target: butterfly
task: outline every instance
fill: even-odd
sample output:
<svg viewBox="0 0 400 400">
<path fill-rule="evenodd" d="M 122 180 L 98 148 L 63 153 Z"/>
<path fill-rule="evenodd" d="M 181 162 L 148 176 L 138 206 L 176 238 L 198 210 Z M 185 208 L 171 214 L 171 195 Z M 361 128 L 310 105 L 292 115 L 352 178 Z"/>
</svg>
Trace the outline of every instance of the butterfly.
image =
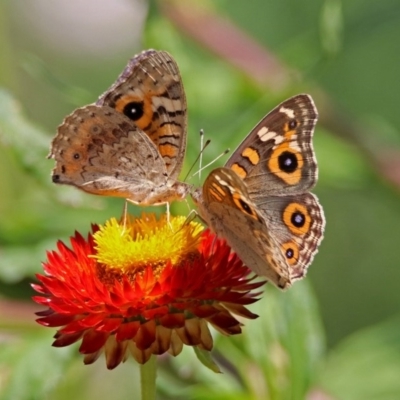
<svg viewBox="0 0 400 400">
<path fill-rule="evenodd" d="M 285 101 L 270 112 L 256 125 L 227 161 L 224 167 L 214 169 L 207 177 L 202 187 L 192 192 L 192 197 L 198 208 L 199 215 L 216 234 L 224 238 L 245 264 L 257 274 L 264 277 L 283 290 L 305 275 L 323 237 L 325 222 L 323 210 L 316 196 L 308 191 L 316 184 L 318 176 L 317 164 L 312 144 L 312 138 L 318 115 L 312 97 L 306 94 L 300 94 Z"/>
<path fill-rule="evenodd" d="M 147 50 L 133 57 L 113 85 L 93 104 L 77 109 L 65 118 L 52 142 L 48 158 L 55 158 L 55 166 L 52 172 L 53 183 L 72 185 L 89 193 L 106 196 L 122 197 L 135 204 L 146 205 L 167 204 L 175 200 L 184 200 L 191 188 L 189 184 L 177 180 L 181 171 L 186 149 L 187 121 L 186 99 L 182 81 L 176 61 L 165 51 Z"/>
</svg>

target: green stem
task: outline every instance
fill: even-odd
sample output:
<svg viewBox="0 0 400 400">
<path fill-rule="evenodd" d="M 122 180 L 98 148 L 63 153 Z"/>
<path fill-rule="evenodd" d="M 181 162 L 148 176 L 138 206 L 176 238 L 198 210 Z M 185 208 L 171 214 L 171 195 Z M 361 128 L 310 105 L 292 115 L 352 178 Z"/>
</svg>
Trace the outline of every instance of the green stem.
<svg viewBox="0 0 400 400">
<path fill-rule="evenodd" d="M 144 364 L 140 366 L 141 393 L 141 400 L 156 400 L 156 370 L 157 366 L 156 361 L 156 356 L 152 355 L 150 359 Z"/>
</svg>

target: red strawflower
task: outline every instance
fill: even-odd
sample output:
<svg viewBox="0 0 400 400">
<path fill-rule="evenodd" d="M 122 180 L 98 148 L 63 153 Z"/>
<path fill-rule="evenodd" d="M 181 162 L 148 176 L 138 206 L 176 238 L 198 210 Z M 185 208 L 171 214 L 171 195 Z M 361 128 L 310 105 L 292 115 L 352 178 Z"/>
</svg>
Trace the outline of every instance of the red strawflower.
<svg viewBox="0 0 400 400">
<path fill-rule="evenodd" d="M 249 277 L 250 271 L 230 249 L 225 242 L 217 238 L 208 231 L 202 231 L 201 225 L 193 222 L 187 223 L 183 217 L 171 217 L 169 223 L 164 215 L 158 222 L 152 215 L 144 215 L 139 219 L 129 218 L 124 225 L 113 219 L 107 222 L 104 227 L 94 227 L 87 240 L 78 233 L 71 237 L 71 249 L 59 240 L 56 251 L 48 252 L 47 261 L 43 264 L 45 275 L 36 275 L 41 284 L 33 284 L 33 288 L 42 295 L 33 298 L 38 303 L 48 307 L 47 311 L 39 312 L 37 322 L 45 326 L 58 328 L 53 346 L 62 347 L 83 339 L 79 350 L 84 356 L 84 363 L 91 364 L 104 350 L 108 369 L 114 368 L 130 354 L 140 363 L 145 363 L 153 353 L 157 355 L 167 352 L 175 356 L 181 352 L 183 345 L 196 346 L 204 350 L 211 350 L 213 345 L 209 324 L 225 335 L 240 334 L 242 325 L 232 314 L 252 319 L 258 317 L 243 307 L 256 301 L 259 294 L 251 291 L 261 286 L 264 282 L 251 282 L 255 277 Z"/>
</svg>

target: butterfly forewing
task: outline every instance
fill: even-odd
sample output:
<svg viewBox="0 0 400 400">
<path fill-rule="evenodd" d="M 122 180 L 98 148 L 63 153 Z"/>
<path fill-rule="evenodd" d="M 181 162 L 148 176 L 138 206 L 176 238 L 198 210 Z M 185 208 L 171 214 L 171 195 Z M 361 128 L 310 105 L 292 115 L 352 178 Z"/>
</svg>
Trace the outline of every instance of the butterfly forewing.
<svg viewBox="0 0 400 400">
<path fill-rule="evenodd" d="M 287 100 L 278 106 L 262 119 L 239 146 L 226 163 L 226 167 L 232 168 L 240 177 L 245 180 L 250 194 L 255 201 L 262 191 L 262 195 L 285 195 L 302 193 L 315 185 L 318 173 L 312 142 L 313 131 L 317 120 L 317 111 L 310 95 L 301 94 Z"/>
<path fill-rule="evenodd" d="M 186 148 L 187 115 L 185 94 L 179 70 L 175 61 L 168 53 L 161 51 L 148 50 L 132 58 L 114 85 L 99 98 L 96 105 L 106 105 L 112 107 L 132 120 L 146 133 L 155 144 L 164 160 L 168 174 L 173 179 L 177 179 L 181 170 Z"/>
</svg>

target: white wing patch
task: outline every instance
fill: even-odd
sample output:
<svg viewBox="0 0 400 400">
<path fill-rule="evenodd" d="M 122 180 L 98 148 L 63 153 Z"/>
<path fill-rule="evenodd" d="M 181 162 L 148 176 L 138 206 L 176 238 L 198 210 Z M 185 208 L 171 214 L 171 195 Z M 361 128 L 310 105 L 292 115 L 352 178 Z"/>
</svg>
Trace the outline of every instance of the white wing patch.
<svg viewBox="0 0 400 400">
<path fill-rule="evenodd" d="M 275 145 L 279 144 L 283 141 L 283 137 L 278 135 L 277 133 L 273 131 L 269 131 L 267 127 L 261 127 L 257 133 L 257 134 L 259 138 L 262 142 L 266 142 L 270 140 L 274 140 L 275 144 Z"/>
<path fill-rule="evenodd" d="M 283 107 L 280 107 L 279 111 L 287 115 L 290 119 L 294 119 L 295 118 L 295 114 L 293 110 L 291 109 L 286 108 L 282 106 Z"/>
</svg>

